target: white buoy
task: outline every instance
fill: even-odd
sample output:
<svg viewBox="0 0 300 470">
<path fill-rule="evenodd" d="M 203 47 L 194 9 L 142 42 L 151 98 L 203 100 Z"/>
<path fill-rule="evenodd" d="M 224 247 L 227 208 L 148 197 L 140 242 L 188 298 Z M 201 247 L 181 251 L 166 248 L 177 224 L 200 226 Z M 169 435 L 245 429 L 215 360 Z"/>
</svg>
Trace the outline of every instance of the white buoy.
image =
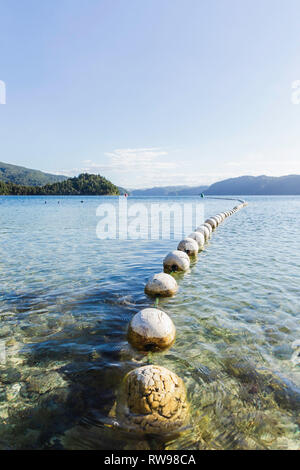
<svg viewBox="0 0 300 470">
<path fill-rule="evenodd" d="M 155 274 L 149 279 L 145 287 L 145 294 L 152 296 L 160 296 L 167 297 L 176 294 L 178 287 L 176 280 L 170 275 L 166 273 L 162 272 L 161 273 Z"/>
<path fill-rule="evenodd" d="M 219 226 L 220 222 L 220 218 L 216 217 L 217 216 L 212 216 L 211 219 L 214 220 L 215 220 L 216 224 L 216 226 Z"/>
<path fill-rule="evenodd" d="M 217 224 L 216 220 L 212 219 L 214 218 L 210 218 L 206 220 L 205 223 L 209 224 L 211 226 L 212 230 L 215 230 L 217 228 Z"/>
<path fill-rule="evenodd" d="M 203 222 L 203 226 L 207 228 L 209 230 L 210 236 L 211 238 L 212 232 L 213 230 L 211 225 L 205 222 L 204 224 Z"/>
<path fill-rule="evenodd" d="M 188 424 L 189 416 L 189 408 L 184 384 L 181 378 L 169 370 L 163 367 L 154 365 L 146 365 L 130 371 L 125 377 L 117 393 L 116 408 L 116 417 L 122 428 L 128 429 L 129 431 L 134 432 L 157 435 L 161 434 L 165 436 L 172 433 L 180 431 L 184 426 Z"/>
<path fill-rule="evenodd" d="M 190 265 L 190 260 L 188 256 L 185 252 L 178 250 L 174 250 L 167 255 L 163 261 L 164 271 L 168 273 L 173 272 L 182 271 L 186 271 L 189 269 Z"/>
<path fill-rule="evenodd" d="M 199 250 L 198 243 L 193 239 L 188 237 L 180 241 L 177 247 L 177 250 L 185 252 L 188 256 L 196 256 Z"/>
<path fill-rule="evenodd" d="M 202 250 L 204 246 L 205 242 L 205 238 L 204 234 L 200 232 L 194 231 L 187 237 L 190 238 L 191 238 L 197 242 L 198 246 L 198 250 Z"/>
<path fill-rule="evenodd" d="M 135 314 L 129 325 L 128 332 L 128 339 L 132 346 L 141 351 L 152 351 L 163 350 L 171 346 L 175 339 L 176 332 L 174 324 L 168 315 L 164 312 L 156 308 L 146 308 Z"/>
<path fill-rule="evenodd" d="M 210 237 L 211 233 L 207 226 L 205 226 L 204 224 L 197 227 L 195 231 L 203 234 L 203 235 L 205 239 L 206 242 Z"/>
</svg>

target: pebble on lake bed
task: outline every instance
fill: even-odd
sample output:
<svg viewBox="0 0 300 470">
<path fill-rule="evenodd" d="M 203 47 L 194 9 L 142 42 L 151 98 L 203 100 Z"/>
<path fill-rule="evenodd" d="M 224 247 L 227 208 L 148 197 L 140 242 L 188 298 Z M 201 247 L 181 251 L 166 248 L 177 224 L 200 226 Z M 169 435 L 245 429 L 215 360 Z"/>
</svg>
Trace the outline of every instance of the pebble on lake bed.
<svg viewBox="0 0 300 470">
<path fill-rule="evenodd" d="M 190 238 L 186 238 L 180 241 L 177 247 L 177 250 L 185 252 L 188 256 L 196 256 L 199 250 L 199 248 L 198 244 L 194 239 Z"/>
<path fill-rule="evenodd" d="M 182 271 L 186 271 L 189 269 L 190 265 L 190 261 L 189 256 L 184 252 L 179 250 L 175 250 L 171 252 L 164 258 L 163 262 L 164 270 L 166 273 Z"/>
<path fill-rule="evenodd" d="M 169 348 L 173 343 L 175 341 L 176 331 L 175 327 L 170 317 L 164 312 L 156 308 L 146 308 L 135 314 L 129 325 L 128 332 L 128 340 L 132 346 L 138 350 L 146 352 L 147 351 L 160 351 Z"/>
<path fill-rule="evenodd" d="M 162 272 L 154 275 L 149 279 L 145 287 L 145 293 L 150 296 L 157 296 L 168 297 L 177 293 L 178 287 L 176 280 L 170 275 Z"/>
<path fill-rule="evenodd" d="M 152 365 L 147 365 L 133 370 L 126 375 L 121 386 L 117 399 L 116 408 L 116 415 L 121 426 L 134 431 L 143 432 L 147 434 L 165 434 L 177 432 L 188 422 L 188 407 L 185 387 L 183 381 L 174 373 L 163 367 Z"/>
</svg>

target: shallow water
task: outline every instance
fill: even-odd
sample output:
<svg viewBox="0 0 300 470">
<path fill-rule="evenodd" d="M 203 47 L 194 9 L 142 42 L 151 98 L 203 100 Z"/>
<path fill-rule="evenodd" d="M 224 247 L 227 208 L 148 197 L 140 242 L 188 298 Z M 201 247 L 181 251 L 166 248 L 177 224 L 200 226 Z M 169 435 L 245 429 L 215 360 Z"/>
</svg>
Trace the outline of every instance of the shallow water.
<svg viewBox="0 0 300 470">
<path fill-rule="evenodd" d="M 180 290 L 174 298 L 160 301 L 160 306 L 172 317 L 177 329 L 176 341 L 170 350 L 147 357 L 132 350 L 126 340 L 127 325 L 135 312 L 154 303 L 143 294 L 145 282 L 150 275 L 161 271 L 163 257 L 177 246 L 176 240 L 99 240 L 96 236 L 96 208 L 103 199 L 92 197 L 0 197 L 0 204 L 0 346 L 5 346 L 6 357 L 0 360 L 0 449 L 300 449 L 300 366 L 292 362 L 293 342 L 300 339 L 299 281 L 300 277 L 300 197 L 247 197 L 249 205 L 225 221 L 216 231 L 190 272 L 182 276 L 177 275 Z M 162 439 L 126 433 L 112 416 L 116 392 L 126 372 L 149 362 L 164 366 L 177 373 L 186 383 L 191 410 L 191 424 L 178 436 Z M 206 199 L 204 205 L 206 217 L 235 206 L 233 201 Z M 109 202 L 117 199 L 104 198 Z"/>
</svg>

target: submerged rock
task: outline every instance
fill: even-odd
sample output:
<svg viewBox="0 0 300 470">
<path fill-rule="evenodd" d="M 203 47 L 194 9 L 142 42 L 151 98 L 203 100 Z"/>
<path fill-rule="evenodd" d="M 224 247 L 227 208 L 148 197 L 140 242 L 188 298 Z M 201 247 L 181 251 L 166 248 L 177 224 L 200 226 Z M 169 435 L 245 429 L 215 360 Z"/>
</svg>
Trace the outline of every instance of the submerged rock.
<svg viewBox="0 0 300 470">
<path fill-rule="evenodd" d="M 58 388 L 62 388 L 67 386 L 67 383 L 59 373 L 55 371 L 52 371 L 47 373 L 43 374 L 34 375 L 28 378 L 27 381 L 28 385 L 27 386 L 28 390 L 34 392 L 41 394 L 51 391 Z"/>
</svg>

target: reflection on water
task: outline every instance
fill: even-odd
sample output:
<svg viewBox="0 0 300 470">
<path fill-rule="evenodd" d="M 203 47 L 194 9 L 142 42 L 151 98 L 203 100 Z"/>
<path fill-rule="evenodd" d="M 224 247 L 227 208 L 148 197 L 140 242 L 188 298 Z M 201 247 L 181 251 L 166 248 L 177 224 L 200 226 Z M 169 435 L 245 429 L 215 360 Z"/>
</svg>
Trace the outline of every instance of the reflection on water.
<svg viewBox="0 0 300 470">
<path fill-rule="evenodd" d="M 163 256 L 177 246 L 175 241 L 103 241 L 96 238 L 96 209 L 100 198 L 59 198 L 47 198 L 46 206 L 43 198 L 0 197 L 1 224 L 0 231 L 0 342 L 6 346 L 6 362 L 0 365 L 0 449 L 299 449 L 300 403 L 300 362 L 290 360 L 295 356 L 294 342 L 300 339 L 299 285 L 300 247 L 299 223 L 300 213 L 300 197 L 249 197 L 249 206 L 225 221 L 186 275 L 176 275 L 180 286 L 178 294 L 173 298 L 160 301 L 160 305 L 171 317 L 177 328 L 176 342 L 168 352 L 152 354 L 150 358 L 131 349 L 126 340 L 127 325 L 133 314 L 154 302 L 143 294 L 145 282 L 153 273 L 161 271 Z M 166 438 L 129 434 L 116 419 L 113 412 L 117 390 L 125 374 L 134 368 L 149 362 L 166 367 L 181 377 L 185 382 L 191 407 L 191 422 L 182 434 Z M 233 207 L 230 201 L 206 200 L 205 205 L 206 216 Z"/>
</svg>

